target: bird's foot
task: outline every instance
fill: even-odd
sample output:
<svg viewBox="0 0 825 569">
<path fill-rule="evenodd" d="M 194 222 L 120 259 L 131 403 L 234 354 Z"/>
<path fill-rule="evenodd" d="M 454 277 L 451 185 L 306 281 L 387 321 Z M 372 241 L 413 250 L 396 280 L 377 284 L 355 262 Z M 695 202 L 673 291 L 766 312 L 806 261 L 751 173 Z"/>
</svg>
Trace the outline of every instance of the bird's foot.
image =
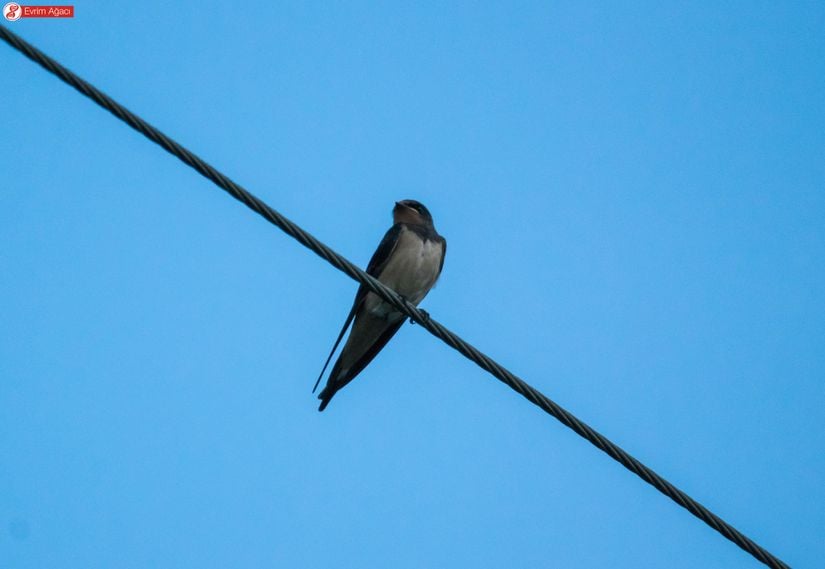
<svg viewBox="0 0 825 569">
<path fill-rule="evenodd" d="M 418 308 L 418 310 L 422 316 L 422 323 L 426 323 L 430 320 L 430 316 L 428 312 L 422 309 Z M 398 296 L 407 304 L 413 305 L 407 298 L 403 295 Z M 414 318 L 410 318 L 410 321 L 413 325 L 417 323 Z"/>
<path fill-rule="evenodd" d="M 422 309 L 418 309 L 422 316 L 422 323 L 428 323 L 430 319 L 430 316 L 428 312 Z M 411 322 L 414 326 L 417 322 L 413 319 L 411 319 Z"/>
</svg>

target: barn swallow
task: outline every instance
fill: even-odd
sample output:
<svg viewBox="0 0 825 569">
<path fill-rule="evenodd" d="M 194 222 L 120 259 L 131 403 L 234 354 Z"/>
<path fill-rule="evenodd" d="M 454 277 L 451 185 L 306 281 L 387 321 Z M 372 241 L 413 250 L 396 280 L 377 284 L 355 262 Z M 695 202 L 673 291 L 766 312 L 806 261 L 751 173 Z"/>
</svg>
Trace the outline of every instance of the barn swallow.
<svg viewBox="0 0 825 569">
<path fill-rule="evenodd" d="M 446 240 L 438 234 L 434 227 L 432 216 L 424 205 L 414 200 L 396 201 L 393 211 L 393 226 L 388 230 L 371 259 L 366 272 L 396 292 L 416 307 L 435 284 L 441 272 L 446 252 Z M 315 385 L 314 392 L 346 331 L 352 322 L 352 330 L 329 376 L 325 387 L 318 396 L 321 401 L 318 411 L 323 411 L 337 392 L 356 377 L 373 359 L 399 329 L 408 317 L 369 290 L 362 284 L 358 290 L 350 312 Z"/>
</svg>

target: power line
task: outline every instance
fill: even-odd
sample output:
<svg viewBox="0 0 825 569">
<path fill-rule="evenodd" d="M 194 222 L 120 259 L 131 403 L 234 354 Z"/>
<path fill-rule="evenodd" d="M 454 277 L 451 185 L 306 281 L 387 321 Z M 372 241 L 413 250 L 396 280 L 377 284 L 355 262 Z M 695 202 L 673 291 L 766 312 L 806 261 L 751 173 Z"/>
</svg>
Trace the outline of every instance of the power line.
<svg viewBox="0 0 825 569">
<path fill-rule="evenodd" d="M 0 38 L 38 64 L 156 143 L 295 239 L 303 245 L 398 309 L 424 328 L 530 401 L 584 438 L 742 549 L 767 566 L 778 569 L 789 569 L 789 566 L 743 534 L 591 427 L 430 317 L 424 312 L 403 299 L 390 289 L 237 184 L 191 152 L 87 82 L 3 26 L 0 26 Z"/>
</svg>

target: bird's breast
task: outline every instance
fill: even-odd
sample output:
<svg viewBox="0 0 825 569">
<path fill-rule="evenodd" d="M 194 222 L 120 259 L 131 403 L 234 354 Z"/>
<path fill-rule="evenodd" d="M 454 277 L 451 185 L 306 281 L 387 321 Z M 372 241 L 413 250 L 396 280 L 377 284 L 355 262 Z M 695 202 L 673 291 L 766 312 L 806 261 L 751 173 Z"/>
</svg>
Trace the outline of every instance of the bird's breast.
<svg viewBox="0 0 825 569">
<path fill-rule="evenodd" d="M 405 228 L 401 233 L 397 244 L 388 262 L 379 276 L 379 280 L 416 305 L 423 299 L 435 283 L 438 277 L 443 253 L 443 244 L 439 241 L 425 240 L 414 232 Z"/>
</svg>

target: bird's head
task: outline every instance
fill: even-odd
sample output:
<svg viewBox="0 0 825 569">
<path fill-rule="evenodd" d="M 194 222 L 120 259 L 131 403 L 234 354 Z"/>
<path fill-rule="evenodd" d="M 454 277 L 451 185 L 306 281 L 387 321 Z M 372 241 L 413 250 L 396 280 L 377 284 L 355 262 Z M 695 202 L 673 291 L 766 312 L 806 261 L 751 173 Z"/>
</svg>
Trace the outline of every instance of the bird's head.
<svg viewBox="0 0 825 569">
<path fill-rule="evenodd" d="M 403 200 L 396 203 L 393 212 L 393 219 L 394 223 L 404 223 L 416 225 L 423 225 L 433 227 L 433 220 L 431 214 L 425 206 L 416 200 Z"/>
</svg>

